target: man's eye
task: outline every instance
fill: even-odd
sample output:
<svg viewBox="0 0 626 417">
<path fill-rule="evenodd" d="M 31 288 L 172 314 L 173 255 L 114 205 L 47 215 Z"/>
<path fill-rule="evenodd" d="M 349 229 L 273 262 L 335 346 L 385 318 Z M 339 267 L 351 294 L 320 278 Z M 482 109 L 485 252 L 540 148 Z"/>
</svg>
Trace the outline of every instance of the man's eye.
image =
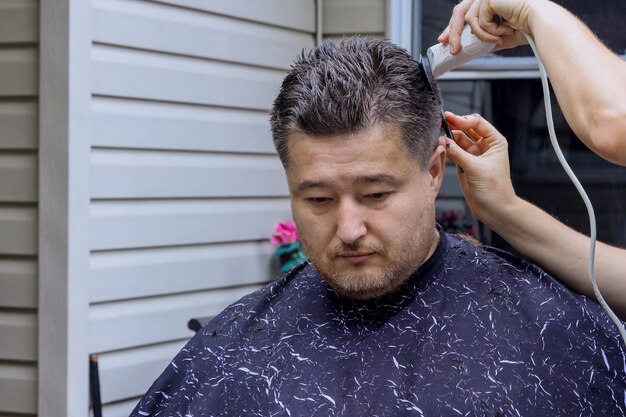
<svg viewBox="0 0 626 417">
<path fill-rule="evenodd" d="M 390 192 L 380 192 L 376 193 L 373 193 L 366 195 L 366 198 L 373 200 L 381 200 L 389 196 Z"/>
<path fill-rule="evenodd" d="M 322 204 L 329 202 L 331 199 L 327 197 L 310 197 L 305 200 L 309 201 L 311 203 L 319 205 Z"/>
</svg>

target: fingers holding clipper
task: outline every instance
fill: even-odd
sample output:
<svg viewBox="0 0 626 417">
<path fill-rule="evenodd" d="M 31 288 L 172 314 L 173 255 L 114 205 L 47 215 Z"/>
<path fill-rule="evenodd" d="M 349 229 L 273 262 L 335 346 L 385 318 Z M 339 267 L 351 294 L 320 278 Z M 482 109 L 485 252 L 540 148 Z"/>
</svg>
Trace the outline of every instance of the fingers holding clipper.
<svg viewBox="0 0 626 417">
<path fill-rule="evenodd" d="M 467 133 L 470 137 L 480 149 L 483 154 L 490 149 L 497 146 L 502 146 L 507 149 L 507 141 L 499 132 L 496 128 L 479 115 L 475 114 L 464 116 L 459 116 L 449 112 L 445 112 L 445 117 L 452 129 L 461 130 Z"/>
<path fill-rule="evenodd" d="M 448 25 L 442 32 L 439 36 L 438 35 L 437 41 L 444 44 L 447 44 L 449 41 L 450 26 Z"/>
<path fill-rule="evenodd" d="M 447 121 L 452 129 L 468 131 L 467 130 L 473 129 L 480 134 L 479 128 L 481 124 L 481 120 L 488 124 L 480 115 L 476 113 L 468 115 L 460 116 L 450 112 L 446 110 L 445 117 Z"/>
<path fill-rule="evenodd" d="M 461 35 L 465 22 L 465 17 L 472 4 L 473 0 L 463 0 L 454 7 L 452 13 L 447 29 L 448 33 L 443 32 L 441 36 L 445 36 L 450 45 L 450 52 L 454 55 L 460 51 L 461 47 Z"/>
<path fill-rule="evenodd" d="M 482 153 L 480 147 L 476 144 L 476 140 L 470 137 L 466 132 L 455 130 L 453 133 L 456 144 L 463 150 L 473 155 L 478 155 Z"/>
<path fill-rule="evenodd" d="M 466 21 L 471 28 L 473 33 L 480 39 L 486 42 L 498 44 L 502 42 L 501 36 L 495 34 L 497 31 L 497 25 L 492 22 L 485 26 L 480 25 L 485 23 L 480 20 L 484 20 L 484 16 L 479 16 L 481 2 L 474 2 L 466 13 L 465 18 Z"/>
</svg>

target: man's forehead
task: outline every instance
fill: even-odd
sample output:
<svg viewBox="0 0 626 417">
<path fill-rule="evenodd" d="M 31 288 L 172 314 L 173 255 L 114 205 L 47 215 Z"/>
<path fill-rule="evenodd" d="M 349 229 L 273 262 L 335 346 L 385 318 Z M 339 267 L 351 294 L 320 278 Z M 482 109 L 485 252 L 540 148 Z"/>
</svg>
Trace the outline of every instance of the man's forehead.
<svg viewBox="0 0 626 417">
<path fill-rule="evenodd" d="M 394 186 L 396 186 L 402 183 L 402 178 L 386 173 L 375 173 L 375 174 L 359 176 L 350 179 L 350 183 L 355 186 L 374 184 L 384 184 Z M 334 185 L 330 181 L 320 180 L 302 180 L 297 183 L 295 189 L 300 192 L 312 189 L 330 188 Z"/>
<path fill-rule="evenodd" d="M 393 153 L 407 152 L 407 156 L 411 156 L 407 150 L 401 129 L 391 124 L 378 123 L 368 127 L 352 132 L 343 132 L 335 134 L 320 135 L 299 130 L 295 130 L 287 136 L 287 147 L 290 157 L 304 150 L 302 144 L 306 144 L 306 151 L 314 154 L 327 152 L 329 148 L 335 150 L 349 145 L 352 152 L 366 151 L 373 146 L 378 146 L 383 145 L 384 151 Z"/>
</svg>

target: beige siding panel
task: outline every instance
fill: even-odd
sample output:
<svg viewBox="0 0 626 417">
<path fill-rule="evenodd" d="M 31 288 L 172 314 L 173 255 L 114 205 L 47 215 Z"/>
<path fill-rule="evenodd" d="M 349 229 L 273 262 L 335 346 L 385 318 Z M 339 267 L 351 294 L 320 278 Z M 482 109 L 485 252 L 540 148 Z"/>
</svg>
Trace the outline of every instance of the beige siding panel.
<svg viewBox="0 0 626 417">
<path fill-rule="evenodd" d="M 101 379 L 108 382 L 102 386 L 101 393 L 103 404 L 143 395 L 185 344 L 187 339 L 183 340 L 140 348 L 102 354 L 99 358 L 99 367 Z"/>
<path fill-rule="evenodd" d="M 0 43 L 33 43 L 38 41 L 38 9 L 36 0 L 3 0 L 0 4 Z"/>
<path fill-rule="evenodd" d="M 242 287 L 159 297 L 94 305 L 90 307 L 89 318 L 90 323 L 89 352 L 102 352 L 138 346 L 185 339 L 194 335 L 187 327 L 188 320 L 194 317 L 216 315 L 229 305 L 244 296 L 259 288 L 259 285 Z"/>
<path fill-rule="evenodd" d="M 21 308 L 37 308 L 37 262 L 34 260 L 14 259 L 0 259 L 0 307 Z"/>
<path fill-rule="evenodd" d="M 0 202 L 35 202 L 37 199 L 37 156 L 33 154 L 18 154 L 4 153 L 0 155 Z"/>
<path fill-rule="evenodd" d="M 11 255 L 33 255 L 37 253 L 37 209 L 30 207 L 4 207 L 0 206 L 0 254 Z"/>
<path fill-rule="evenodd" d="M 12 363 L 6 363 L 0 362 L 0 412 L 11 413 L 28 413 L 32 414 L 36 413 L 37 395 L 37 373 L 35 365 L 20 365 Z"/>
<path fill-rule="evenodd" d="M 246 242 L 222 245 L 190 246 L 127 251 L 96 252 L 92 254 L 90 261 L 90 302 L 99 302 L 159 295 L 176 292 L 189 292 L 229 286 L 236 286 L 256 284 L 268 281 L 277 275 L 277 262 L 271 257 L 275 248 L 267 242 Z"/>
<path fill-rule="evenodd" d="M 282 71 L 250 67 L 213 61 L 105 46 L 93 47 L 92 84 L 94 94 L 101 95 L 187 103 L 269 110 L 284 76 Z"/>
<path fill-rule="evenodd" d="M 274 154 L 269 124 L 269 113 L 264 111 L 254 111 L 239 109 L 228 109 L 190 105 L 95 97 L 92 101 L 91 136 L 92 145 L 105 147 L 202 151 L 236 152 Z"/>
<path fill-rule="evenodd" d="M 37 49 L 33 48 L 8 48 L 4 49 L 0 49 L 0 79 L 0 96 L 32 96 L 36 95 L 38 90 L 37 69 Z"/>
<path fill-rule="evenodd" d="M 7 414 L 0 412 L 0 417 L 37 417 L 37 415 L 35 414 L 29 414 L 31 413 L 26 414 L 18 413 L 20 414 L 10 413 Z M 126 415 L 125 417 L 127 417 Z"/>
<path fill-rule="evenodd" d="M 0 102 L 0 150 L 11 149 L 36 149 L 38 141 L 37 136 L 38 123 L 37 116 L 37 103 L 33 102 Z"/>
<path fill-rule="evenodd" d="M 186 200 L 158 201 L 98 202 L 92 204 L 91 213 L 91 250 L 135 248 L 174 245 L 186 245 L 253 240 L 264 240 L 270 237 L 276 223 L 291 218 L 288 199 L 270 199 L 266 200 L 252 199 L 230 200 L 184 201 Z"/>
<path fill-rule="evenodd" d="M 26 361 L 35 361 L 37 358 L 37 317 L 35 312 L 24 312 L 0 311 L 0 356 L 3 360 Z"/>
<path fill-rule="evenodd" d="M 213 13 L 236 17 L 246 20 L 306 31 L 312 34 L 315 30 L 315 0 L 265 0 L 261 1 L 249 0 L 154 0 L 160 3 L 176 5 Z"/>
<path fill-rule="evenodd" d="M 36 208 L 12 205 L 7 207 L 2 203 L 31 203 L 37 200 L 37 155 L 10 152 L 16 150 L 34 150 L 37 146 L 37 102 L 26 102 L 23 98 L 36 96 L 38 89 L 38 50 L 34 45 L 38 40 L 38 9 L 36 0 L 2 0 L 0 4 L 0 52 L 0 97 L 19 97 L 19 101 L 3 100 L 0 104 L 0 155 L 0 254 L 4 255 L 0 261 L 0 307 L 17 308 L 32 308 L 37 306 L 36 277 L 36 265 L 34 260 L 12 260 L 5 255 L 32 255 L 37 251 Z M 31 363 L 18 364 L 22 361 L 34 362 L 37 358 L 37 317 L 34 311 L 0 310 L 0 416 L 8 417 L 32 415 L 36 413 L 37 396 L 36 365 Z"/>
<path fill-rule="evenodd" d="M 102 149 L 92 151 L 91 189 L 93 198 L 182 198 L 205 197 L 261 197 L 265 196 L 285 197 L 289 195 L 283 168 L 277 156 L 212 154 L 208 153 L 186 152 L 107 150 Z M 2 173 L 2 161 L 0 157 L 0 173 Z"/>
<path fill-rule="evenodd" d="M 361 34 L 378 34 L 385 33 L 386 8 L 386 4 L 385 0 L 324 0 L 323 7 L 323 35 Z"/>
<path fill-rule="evenodd" d="M 98 0 L 94 2 L 93 27 L 93 38 L 95 42 L 178 54 L 288 70 L 294 57 L 305 47 L 314 47 L 314 40 L 311 34 L 296 32 L 246 21 L 148 2 L 131 2 L 119 0 Z"/>
</svg>

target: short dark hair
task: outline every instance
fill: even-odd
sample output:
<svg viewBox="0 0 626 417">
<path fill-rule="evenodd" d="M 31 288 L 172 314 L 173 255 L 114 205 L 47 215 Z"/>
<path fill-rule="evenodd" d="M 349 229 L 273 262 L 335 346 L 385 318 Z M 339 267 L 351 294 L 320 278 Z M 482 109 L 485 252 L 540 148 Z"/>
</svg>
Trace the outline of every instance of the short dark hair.
<svg viewBox="0 0 626 417">
<path fill-rule="evenodd" d="M 427 92 L 427 81 L 421 73 L 418 64 L 407 51 L 388 41 L 358 37 L 351 37 L 343 40 L 338 44 L 327 41 L 307 53 L 303 52 L 295 61 L 291 71 L 284 79 L 278 95 L 274 102 L 270 120 L 274 145 L 284 166 L 288 166 L 288 136 L 297 131 L 313 136 L 328 136 L 358 132 L 379 123 L 386 123 L 398 127 L 402 133 L 407 150 L 424 168 L 436 144 L 441 122 L 441 95 L 437 83 L 433 82 L 434 94 Z"/>
</svg>

